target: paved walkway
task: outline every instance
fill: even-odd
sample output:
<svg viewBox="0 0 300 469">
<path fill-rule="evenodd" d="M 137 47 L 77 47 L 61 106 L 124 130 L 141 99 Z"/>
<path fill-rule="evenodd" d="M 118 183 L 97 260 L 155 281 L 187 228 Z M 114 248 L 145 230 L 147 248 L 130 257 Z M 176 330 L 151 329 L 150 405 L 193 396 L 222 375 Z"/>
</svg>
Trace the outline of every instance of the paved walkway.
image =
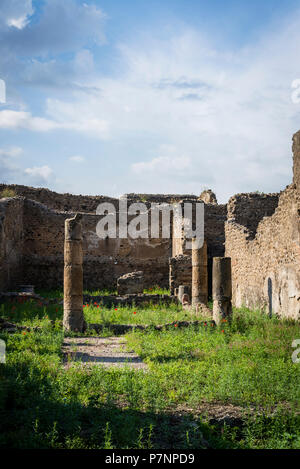
<svg viewBox="0 0 300 469">
<path fill-rule="evenodd" d="M 62 349 L 64 356 L 65 367 L 68 368 L 75 362 L 80 362 L 84 365 L 101 365 L 107 367 L 129 367 L 135 369 L 147 369 L 147 365 L 143 363 L 140 357 L 131 351 L 126 351 L 126 338 L 122 337 L 107 337 L 103 338 L 99 337 L 89 337 L 65 338 Z"/>
</svg>

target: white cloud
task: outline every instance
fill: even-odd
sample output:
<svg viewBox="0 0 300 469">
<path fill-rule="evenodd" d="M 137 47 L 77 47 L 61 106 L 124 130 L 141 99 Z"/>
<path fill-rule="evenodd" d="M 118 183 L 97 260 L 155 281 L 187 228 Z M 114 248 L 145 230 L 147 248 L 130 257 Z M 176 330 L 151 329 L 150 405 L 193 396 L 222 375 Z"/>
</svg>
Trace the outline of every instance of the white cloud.
<svg viewBox="0 0 300 469">
<path fill-rule="evenodd" d="M 75 156 L 71 156 L 69 159 L 70 161 L 78 163 L 82 163 L 86 160 L 85 159 L 83 156 L 79 155 L 73 155 Z"/>
<path fill-rule="evenodd" d="M 52 130 L 60 126 L 56 123 L 43 117 L 33 117 L 30 112 L 21 111 L 5 110 L 0 112 L 0 128 L 9 129 L 15 129 L 22 128 L 35 131 L 47 131 Z"/>
<path fill-rule="evenodd" d="M 92 50 L 105 42 L 104 27 L 105 15 L 99 7 L 92 4 L 87 5 L 77 0 L 43 0 L 37 9 L 37 14 L 35 14 L 32 0 L 0 0 L 0 70 L 9 85 L 9 92 L 10 104 L 15 104 L 22 99 L 26 99 L 30 92 L 36 93 L 37 88 L 47 90 L 47 93 L 57 92 L 59 96 L 63 87 L 66 95 L 73 89 L 89 88 L 84 82 L 90 78 L 94 71 L 94 60 Z M 21 98 L 19 87 L 26 85 L 26 96 L 23 89 Z"/>
<path fill-rule="evenodd" d="M 7 27 L 13 27 L 20 30 L 26 27 L 29 21 L 30 16 L 33 14 L 32 0 L 1 0 L 0 9 L 0 29 Z"/>
<path fill-rule="evenodd" d="M 38 21 L 32 22 L 31 27 L 25 27 L 28 21 L 28 17 L 33 13 L 32 0 L 1 0 L 0 9 L 1 16 L 0 23 L 0 29 L 7 33 L 6 29 L 9 27 L 22 28 L 13 35 L 14 31 L 9 31 L 10 34 L 5 34 L 5 38 L 12 51 L 24 57 L 47 57 L 66 52 L 74 51 L 87 46 L 98 44 L 102 44 L 105 40 L 103 29 L 103 23 L 105 16 L 101 9 L 92 4 L 82 4 L 76 0 L 45 0 L 41 6 Z"/>
<path fill-rule="evenodd" d="M 38 167 L 26 168 L 24 172 L 28 175 L 34 179 L 48 181 L 49 177 L 53 174 L 53 171 L 49 166 L 45 165 L 44 166 Z"/>
<path fill-rule="evenodd" d="M 147 174 L 150 172 L 158 173 L 173 172 L 180 172 L 190 167 L 191 163 L 190 158 L 186 156 L 176 157 L 164 156 L 154 158 L 150 161 L 146 162 L 140 162 L 132 164 L 132 171 L 138 174 L 142 173 Z"/>
<path fill-rule="evenodd" d="M 6 84 L 4 80 L 0 79 L 0 104 L 5 104 L 6 102 Z"/>
<path fill-rule="evenodd" d="M 25 15 L 18 18 L 12 18 L 7 21 L 8 26 L 12 26 L 16 28 L 21 30 L 22 29 L 28 24 L 28 20 L 27 15 Z"/>
<path fill-rule="evenodd" d="M 58 108 L 51 112 L 58 120 L 32 116 L 31 112 L 8 110 L 0 111 L 0 129 L 25 129 L 38 132 L 46 132 L 54 130 L 68 130 L 81 132 L 94 137 L 102 139 L 107 138 L 109 127 L 108 123 L 103 120 L 78 114 L 71 115 L 70 109 L 68 109 L 68 105 L 58 104 Z"/>
<path fill-rule="evenodd" d="M 47 185 L 53 176 L 53 170 L 48 165 L 31 167 L 30 168 L 23 169 L 21 161 L 15 158 L 19 156 L 23 153 L 23 149 L 19 147 L 0 148 L 0 166 L 1 182 L 12 183 L 21 183 L 30 185 L 32 184 L 43 185 Z"/>
<path fill-rule="evenodd" d="M 84 93 L 78 93 L 78 96 L 83 99 L 68 102 L 55 99 L 47 99 L 47 115 L 56 123 L 58 127 L 80 132 L 101 139 L 109 138 L 110 130 L 110 126 L 105 109 L 101 110 L 101 100 L 96 93 L 91 96 Z"/>
<path fill-rule="evenodd" d="M 22 172 L 21 172 L 19 167 L 16 163 L 15 158 L 21 154 L 23 150 L 19 147 L 10 147 L 6 148 L 0 148 L 0 167 L 1 181 L 4 182 L 12 181 L 14 177 L 21 176 Z"/>
<path fill-rule="evenodd" d="M 6 157 L 10 158 L 20 156 L 18 155 L 22 154 L 23 150 L 21 147 L 13 146 L 5 149 L 1 148 L 0 149 L 0 157 Z"/>
</svg>

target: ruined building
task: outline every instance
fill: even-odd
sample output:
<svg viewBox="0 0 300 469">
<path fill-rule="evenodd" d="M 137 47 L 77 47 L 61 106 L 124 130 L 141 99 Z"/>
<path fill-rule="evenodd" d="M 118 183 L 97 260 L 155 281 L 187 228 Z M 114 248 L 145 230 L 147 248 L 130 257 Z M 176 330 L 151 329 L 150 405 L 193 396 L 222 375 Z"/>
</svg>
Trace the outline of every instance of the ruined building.
<svg viewBox="0 0 300 469">
<path fill-rule="evenodd" d="M 143 271 L 145 287 L 159 286 L 170 287 L 171 293 L 180 285 L 192 286 L 192 260 L 191 251 L 185 249 L 184 238 L 150 238 L 143 239 L 117 238 L 98 239 L 96 227 L 99 216 L 95 213 L 99 203 L 106 202 L 113 204 L 119 217 L 119 199 L 100 196 L 86 196 L 56 193 L 46 189 L 37 189 L 25 186 L 0 184 L 0 192 L 8 188 L 15 192 L 15 197 L 0 199 L 0 291 L 16 289 L 19 284 L 34 284 L 36 288 L 47 289 L 62 288 L 64 263 L 64 224 L 66 219 L 78 212 L 82 213 L 84 289 L 116 288 L 118 276 L 135 271 Z M 261 309 L 271 314 L 300 319 L 300 131 L 293 136 L 294 172 L 292 184 L 278 194 L 239 194 L 232 197 L 227 204 L 219 205 L 212 191 L 204 191 L 200 197 L 185 195 L 147 195 L 127 194 L 128 205 L 134 202 L 143 202 L 148 209 L 152 202 L 165 203 L 202 202 L 205 207 L 205 239 L 207 246 L 208 290 L 211 295 L 212 258 L 225 256 L 231 258 L 233 304 L 238 307 L 244 305 L 253 309 Z"/>
</svg>

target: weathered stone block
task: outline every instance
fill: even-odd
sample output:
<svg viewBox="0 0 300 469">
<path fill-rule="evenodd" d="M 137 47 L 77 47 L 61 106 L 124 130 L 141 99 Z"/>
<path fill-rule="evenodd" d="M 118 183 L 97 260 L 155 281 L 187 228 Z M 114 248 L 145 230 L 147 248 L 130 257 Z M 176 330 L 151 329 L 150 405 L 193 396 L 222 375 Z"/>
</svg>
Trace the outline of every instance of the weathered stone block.
<svg viewBox="0 0 300 469">
<path fill-rule="evenodd" d="M 190 292 L 190 287 L 185 285 L 180 285 L 178 288 L 178 299 L 181 303 L 183 302 L 183 298 L 185 295 L 189 296 Z"/>
<path fill-rule="evenodd" d="M 141 271 L 136 271 L 138 272 L 133 272 L 125 274 L 118 278 L 117 282 L 117 286 L 118 294 L 121 295 L 139 293 L 143 293 L 144 287 L 144 281 L 143 272 Z"/>
<path fill-rule="evenodd" d="M 204 190 L 201 194 L 199 198 L 199 199 L 204 201 L 204 203 L 209 204 L 217 205 L 217 199 L 215 193 L 210 189 L 206 190 Z"/>
</svg>

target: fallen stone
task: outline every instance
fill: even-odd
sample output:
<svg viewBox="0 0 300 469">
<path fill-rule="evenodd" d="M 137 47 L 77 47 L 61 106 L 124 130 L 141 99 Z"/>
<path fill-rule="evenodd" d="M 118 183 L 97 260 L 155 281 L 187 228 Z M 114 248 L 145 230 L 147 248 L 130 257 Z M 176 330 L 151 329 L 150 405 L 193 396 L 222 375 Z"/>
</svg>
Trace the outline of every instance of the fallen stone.
<svg viewBox="0 0 300 469">
<path fill-rule="evenodd" d="M 118 278 L 117 282 L 117 286 L 118 294 L 121 295 L 131 294 L 138 293 L 143 293 L 144 287 L 143 271 L 138 271 L 134 272 L 128 273 Z"/>
</svg>

